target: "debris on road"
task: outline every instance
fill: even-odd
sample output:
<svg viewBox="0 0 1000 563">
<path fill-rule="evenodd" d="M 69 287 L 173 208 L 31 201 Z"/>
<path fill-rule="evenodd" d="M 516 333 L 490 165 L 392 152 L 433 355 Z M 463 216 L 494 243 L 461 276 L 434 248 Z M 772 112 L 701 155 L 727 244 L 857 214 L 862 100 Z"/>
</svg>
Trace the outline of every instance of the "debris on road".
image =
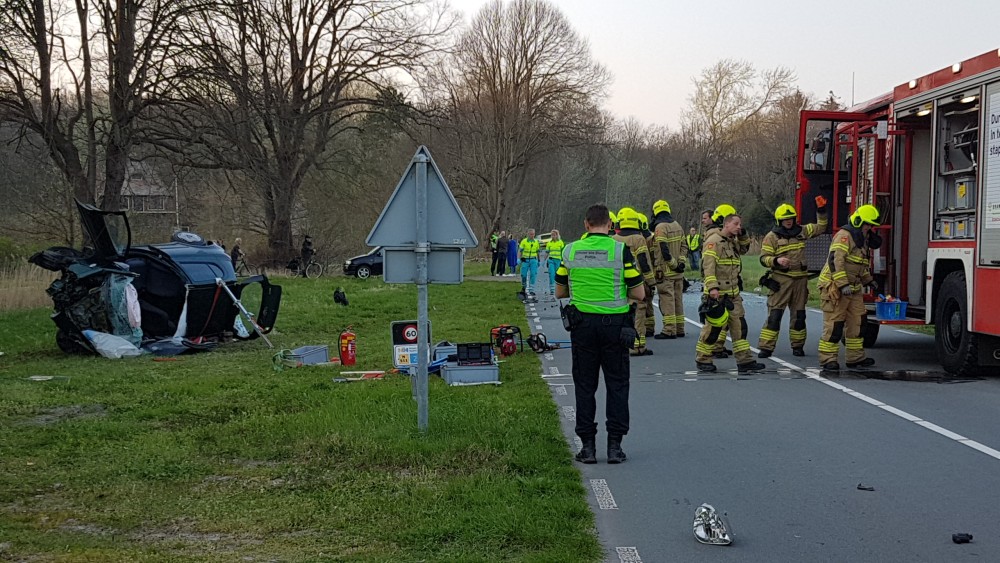
<svg viewBox="0 0 1000 563">
<path fill-rule="evenodd" d="M 953 542 L 957 544 L 967 543 L 971 542 L 973 538 L 972 534 L 964 533 L 954 533 L 952 537 Z"/>
<path fill-rule="evenodd" d="M 693 527 L 694 534 L 697 540 L 701 543 L 711 545 L 730 545 L 733 541 L 725 522 L 712 505 L 704 503 L 696 509 Z"/>
<path fill-rule="evenodd" d="M 861 483 L 860 482 L 857 486 L 858 491 L 859 490 L 868 491 L 873 491 L 875 490 L 874 486 L 869 485 L 865 485 Z"/>
</svg>

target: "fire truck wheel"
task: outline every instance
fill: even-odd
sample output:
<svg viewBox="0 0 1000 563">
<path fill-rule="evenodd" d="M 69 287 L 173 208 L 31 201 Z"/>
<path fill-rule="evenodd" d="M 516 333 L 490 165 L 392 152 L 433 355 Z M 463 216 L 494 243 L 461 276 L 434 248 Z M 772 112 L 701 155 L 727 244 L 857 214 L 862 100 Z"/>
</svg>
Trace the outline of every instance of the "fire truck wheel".
<svg viewBox="0 0 1000 563">
<path fill-rule="evenodd" d="M 864 348 L 872 348 L 875 346 L 879 333 L 881 325 L 878 321 L 873 320 L 866 317 L 865 321 L 862 325 L 862 330 L 861 335 L 863 339 L 863 344 Z"/>
<path fill-rule="evenodd" d="M 963 272 L 955 271 L 946 276 L 939 290 L 936 301 L 934 318 L 936 327 L 935 334 L 935 344 L 938 357 L 947 372 L 957 375 L 971 375 L 977 370 L 978 344 L 976 335 L 967 329 L 968 314 L 967 307 L 966 278 Z"/>
</svg>

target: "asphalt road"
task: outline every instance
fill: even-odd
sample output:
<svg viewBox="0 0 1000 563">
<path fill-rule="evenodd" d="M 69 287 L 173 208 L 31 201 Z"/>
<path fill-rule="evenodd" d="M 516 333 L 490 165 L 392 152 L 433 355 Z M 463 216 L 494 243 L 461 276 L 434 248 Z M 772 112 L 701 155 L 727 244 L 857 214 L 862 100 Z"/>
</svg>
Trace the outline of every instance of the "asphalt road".
<svg viewBox="0 0 1000 563">
<path fill-rule="evenodd" d="M 761 375 L 737 376 L 734 359 L 717 360 L 718 375 L 696 375 L 694 361 L 699 295 L 692 291 L 685 295 L 687 338 L 648 342 L 655 355 L 632 359 L 631 431 L 622 444 L 630 459 L 622 465 L 606 465 L 602 392 L 598 399 L 598 465 L 577 465 L 587 486 L 607 561 L 978 561 L 1000 561 L 1000 379 L 953 380 L 942 377 L 930 336 L 883 327 L 877 345 L 868 354 L 878 361 L 874 369 L 821 377 L 815 351 L 821 328 L 821 312 L 809 311 L 807 357 L 792 357 L 787 340 L 787 314 L 776 353 Z M 580 445 L 573 432 L 575 416 L 569 348 L 543 355 L 543 373 L 563 414 L 563 429 L 574 453 Z M 728 548 L 697 543 L 691 530 L 695 509 L 705 501 L 726 514 L 735 540 Z M 542 283 L 538 304 L 525 306 L 532 333 L 542 329 L 551 341 L 569 340 L 559 321 L 557 304 Z M 744 293 L 753 347 L 766 315 L 766 298 Z M 952 533 L 972 533 L 973 543 L 953 544 Z M 858 490 L 858 484 L 874 487 L 874 491 Z"/>
</svg>

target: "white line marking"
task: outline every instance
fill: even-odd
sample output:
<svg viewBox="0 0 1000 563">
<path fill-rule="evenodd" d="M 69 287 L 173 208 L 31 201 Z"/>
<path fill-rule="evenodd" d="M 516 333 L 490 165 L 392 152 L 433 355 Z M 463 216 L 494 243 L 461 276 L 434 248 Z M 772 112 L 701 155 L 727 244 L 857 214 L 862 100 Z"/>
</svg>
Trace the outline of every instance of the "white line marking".
<svg viewBox="0 0 1000 563">
<path fill-rule="evenodd" d="M 544 354 L 544 359 L 548 361 L 554 361 L 554 356 L 551 352 L 547 352 L 545 353 Z"/>
<path fill-rule="evenodd" d="M 575 407 L 571 406 L 563 406 L 562 409 L 563 414 L 567 419 L 567 420 L 575 422 L 576 418 L 576 414 Z"/>
<path fill-rule="evenodd" d="M 543 380 L 544 379 L 554 378 L 567 377 L 572 377 L 572 374 L 558 373 L 552 373 L 554 374 L 542 375 Z"/>
<path fill-rule="evenodd" d="M 634 547 L 616 547 L 616 551 L 618 555 L 620 563 L 642 563 L 642 560 L 638 552 L 637 548 L 633 546 Z"/>
<path fill-rule="evenodd" d="M 556 366 L 553 366 L 549 367 L 549 374 L 551 375 L 555 375 L 559 373 L 559 368 Z"/>
<path fill-rule="evenodd" d="M 557 385 L 559 386 L 555 386 L 556 395 L 565 396 L 568 394 L 565 385 Z"/>
<path fill-rule="evenodd" d="M 590 479 L 590 483 L 600 509 L 605 510 L 617 510 L 618 507 L 605 479 Z"/>
<path fill-rule="evenodd" d="M 841 391 L 850 396 L 870 404 L 915 424 L 994 458 L 1000 461 L 1000 451 L 994 449 L 956 433 L 877 400 L 871 397 L 825 378 L 820 375 L 820 370 L 812 368 L 806 369 L 801 368 L 777 357 L 771 355 L 770 360 L 804 375 L 808 378 L 822 383 L 830 387 Z M 688 323 L 700 328 L 704 325 L 686 317 Z M 759 353 L 758 349 L 751 347 L 753 353 Z"/>
<path fill-rule="evenodd" d="M 582 439 L 578 436 L 574 436 L 573 439 L 574 445 L 576 449 L 576 451 L 579 451 L 583 446 Z"/>
<path fill-rule="evenodd" d="M 895 329 L 896 331 L 897 332 L 909 335 L 922 336 L 924 336 L 919 333 L 908 330 L 902 329 Z"/>
</svg>

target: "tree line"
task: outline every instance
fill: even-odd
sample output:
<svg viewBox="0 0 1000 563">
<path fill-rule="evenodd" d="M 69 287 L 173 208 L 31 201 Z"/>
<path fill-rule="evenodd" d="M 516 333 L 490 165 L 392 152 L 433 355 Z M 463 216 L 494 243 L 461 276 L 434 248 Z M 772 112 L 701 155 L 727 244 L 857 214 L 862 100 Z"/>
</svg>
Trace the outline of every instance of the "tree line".
<svg viewBox="0 0 1000 563">
<path fill-rule="evenodd" d="M 648 209 L 656 199 L 667 199 L 683 224 L 693 224 L 702 208 L 729 201 L 745 214 L 752 229 L 768 229 L 771 209 L 793 195 L 799 111 L 809 107 L 840 108 L 833 93 L 821 102 L 798 90 L 790 69 L 758 69 L 748 61 L 722 60 L 693 77 L 693 91 L 676 130 L 613 117 L 602 107 L 612 78 L 562 12 L 550 0 L 492 0 L 464 25 L 458 15 L 428 0 L 0 0 L 0 195 L 6 203 L 0 217 L 19 236 L 71 244 L 78 240 L 74 198 L 114 211 L 129 188 L 129 170 L 139 163 L 178 190 L 182 220 L 212 238 L 240 236 L 274 260 L 289 256 L 306 232 L 332 257 L 357 251 L 418 144 L 428 145 L 471 223 L 483 236 L 494 229 L 561 228 L 568 236 L 581 231 L 581 211 L 589 201 Z"/>
</svg>

